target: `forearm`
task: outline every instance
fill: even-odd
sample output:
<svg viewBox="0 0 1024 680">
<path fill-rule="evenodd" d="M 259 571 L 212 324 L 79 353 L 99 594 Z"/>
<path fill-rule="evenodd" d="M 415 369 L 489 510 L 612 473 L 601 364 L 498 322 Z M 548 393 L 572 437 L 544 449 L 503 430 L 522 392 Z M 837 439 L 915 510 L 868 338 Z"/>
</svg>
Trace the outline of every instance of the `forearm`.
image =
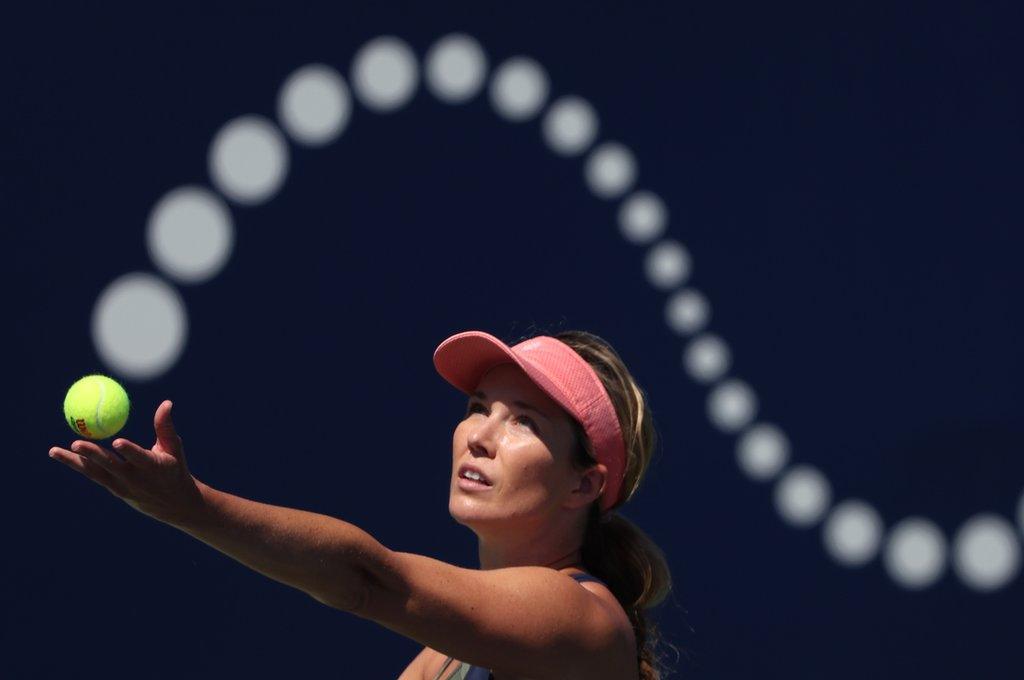
<svg viewBox="0 0 1024 680">
<path fill-rule="evenodd" d="M 354 525 L 332 517 L 311 512 L 261 503 L 229 494 L 199 483 L 204 501 L 199 511 L 186 520 L 175 522 L 174 526 L 267 577 L 301 590 L 322 603 L 347 611 L 357 612 L 367 593 L 368 575 L 386 560 L 388 550 L 367 533 Z"/>
</svg>

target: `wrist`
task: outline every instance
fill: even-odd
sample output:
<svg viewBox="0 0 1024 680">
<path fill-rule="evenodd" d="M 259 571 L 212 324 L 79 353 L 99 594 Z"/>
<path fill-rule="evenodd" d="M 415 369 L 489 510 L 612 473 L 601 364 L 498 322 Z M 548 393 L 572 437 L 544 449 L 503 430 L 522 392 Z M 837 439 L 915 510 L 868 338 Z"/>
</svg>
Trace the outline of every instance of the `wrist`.
<svg viewBox="0 0 1024 680">
<path fill-rule="evenodd" d="M 194 486 L 186 501 L 176 516 L 168 519 L 166 523 L 187 532 L 201 529 L 208 524 L 214 505 L 215 497 L 219 492 L 192 476 Z"/>
</svg>

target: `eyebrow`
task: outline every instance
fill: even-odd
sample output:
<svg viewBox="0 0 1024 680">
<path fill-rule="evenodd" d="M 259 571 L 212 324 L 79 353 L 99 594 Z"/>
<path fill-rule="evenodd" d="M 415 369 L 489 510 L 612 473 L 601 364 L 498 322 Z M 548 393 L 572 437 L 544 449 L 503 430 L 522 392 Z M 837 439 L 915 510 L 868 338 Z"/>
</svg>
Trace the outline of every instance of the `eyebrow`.
<svg viewBox="0 0 1024 680">
<path fill-rule="evenodd" d="M 550 422 L 550 418 L 545 413 L 533 406 L 525 402 L 518 400 L 512 402 L 513 405 L 523 409 L 529 410 L 534 412 Z M 481 391 L 476 391 L 471 396 L 486 400 L 487 398 L 485 393 Z"/>
</svg>

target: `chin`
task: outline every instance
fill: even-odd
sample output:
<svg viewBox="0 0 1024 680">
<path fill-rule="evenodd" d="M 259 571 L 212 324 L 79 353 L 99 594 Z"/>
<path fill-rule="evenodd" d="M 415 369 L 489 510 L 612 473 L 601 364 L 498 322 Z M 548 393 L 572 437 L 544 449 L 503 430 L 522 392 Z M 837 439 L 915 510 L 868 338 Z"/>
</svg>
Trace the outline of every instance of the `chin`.
<svg viewBox="0 0 1024 680">
<path fill-rule="evenodd" d="M 460 497 L 457 490 L 450 498 L 448 507 L 450 516 L 458 523 L 471 528 L 475 525 L 492 521 L 497 518 L 492 507 L 488 504 L 479 502 L 472 498 Z"/>
</svg>

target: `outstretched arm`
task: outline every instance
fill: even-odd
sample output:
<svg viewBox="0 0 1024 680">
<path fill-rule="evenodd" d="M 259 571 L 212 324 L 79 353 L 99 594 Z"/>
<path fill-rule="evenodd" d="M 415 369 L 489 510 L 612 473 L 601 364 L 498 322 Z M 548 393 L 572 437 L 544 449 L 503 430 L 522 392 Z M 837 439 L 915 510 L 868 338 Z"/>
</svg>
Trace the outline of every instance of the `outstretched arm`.
<svg viewBox="0 0 1024 680">
<path fill-rule="evenodd" d="M 365 601 L 368 586 L 363 565 L 380 560 L 387 549 L 366 532 L 351 524 L 329 516 L 292 508 L 275 506 L 245 499 L 201 485 L 205 510 L 193 520 L 177 524 L 178 528 L 267 577 L 301 590 L 322 603 L 345 611 L 356 612 Z"/>
<path fill-rule="evenodd" d="M 70 450 L 53 447 L 50 455 L 77 470 L 141 512 L 184 531 L 260 573 L 305 592 L 318 601 L 375 622 L 446 655 L 517 676 L 563 680 L 636 677 L 636 654 L 629 622 L 621 610 L 604 602 L 565 575 L 544 567 L 528 566 L 488 570 L 466 569 L 420 555 L 390 551 L 358 527 L 328 516 L 255 502 L 212 489 L 194 478 L 188 470 L 181 441 L 170 419 L 171 401 L 164 401 L 155 414 L 156 444 L 149 450 L 120 437 L 112 442 L 113 451 L 83 440 L 74 441 Z"/>
<path fill-rule="evenodd" d="M 365 600 L 368 586 L 366 572 L 387 561 L 389 551 L 366 532 L 349 523 L 325 515 L 256 502 L 213 489 L 189 474 L 182 444 L 171 419 L 171 401 L 162 401 L 153 418 L 157 441 L 149 450 L 121 437 L 112 442 L 113 452 L 85 439 L 74 441 L 69 450 L 57 447 L 50 449 L 50 455 L 85 475 L 139 511 L 187 533 L 267 577 L 293 587 L 330 606 L 355 613 Z"/>
</svg>

